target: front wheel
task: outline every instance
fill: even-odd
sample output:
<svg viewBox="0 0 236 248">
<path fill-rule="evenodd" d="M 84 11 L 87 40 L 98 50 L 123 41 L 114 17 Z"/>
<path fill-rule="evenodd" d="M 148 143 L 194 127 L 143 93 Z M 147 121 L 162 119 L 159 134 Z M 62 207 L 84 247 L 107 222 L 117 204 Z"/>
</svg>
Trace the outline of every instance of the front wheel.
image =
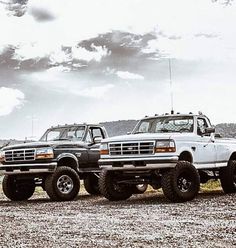
<svg viewBox="0 0 236 248">
<path fill-rule="evenodd" d="M 98 183 L 98 177 L 94 174 L 89 174 L 84 180 L 84 186 L 87 192 L 91 195 L 99 195 L 100 193 Z"/>
<path fill-rule="evenodd" d="M 47 177 L 45 183 L 45 188 L 48 195 L 51 199 L 51 200 L 58 201 L 68 201 L 72 200 L 76 197 L 79 192 L 80 186 L 80 180 L 78 175 L 76 171 L 73 169 L 69 167 L 64 166 L 62 167 L 58 167 L 55 172 Z"/>
<path fill-rule="evenodd" d="M 103 170 L 100 174 L 99 185 L 99 189 L 102 195 L 109 200 L 112 201 L 126 200 L 132 196 L 132 191 L 128 185 L 123 184 L 119 184 L 115 172 L 111 171 Z"/>
<path fill-rule="evenodd" d="M 190 163 L 186 161 L 179 161 L 176 166 L 175 168 L 169 170 L 162 175 L 162 187 L 164 195 L 171 201 L 174 202 L 182 202 L 189 201 L 195 198 L 199 191 L 200 187 L 200 177 L 198 172 L 194 166 Z"/>
<path fill-rule="evenodd" d="M 227 167 L 224 167 L 220 169 L 220 177 L 221 185 L 225 193 L 235 193 L 236 191 L 236 160 L 230 160 L 228 163 Z"/>
<path fill-rule="evenodd" d="M 17 179 L 16 176 L 12 175 L 5 175 L 2 184 L 2 188 L 4 193 L 6 197 L 13 201 L 21 201 L 29 199 L 33 194 L 35 190 L 35 184 L 34 179 L 24 179 L 26 180 L 21 179 Z"/>
</svg>

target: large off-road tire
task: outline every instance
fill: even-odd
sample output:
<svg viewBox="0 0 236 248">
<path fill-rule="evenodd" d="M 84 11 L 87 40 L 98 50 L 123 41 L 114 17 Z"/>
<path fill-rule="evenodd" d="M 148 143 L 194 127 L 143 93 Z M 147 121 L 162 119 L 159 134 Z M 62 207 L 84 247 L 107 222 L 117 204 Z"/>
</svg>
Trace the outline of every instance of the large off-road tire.
<svg viewBox="0 0 236 248">
<path fill-rule="evenodd" d="M 221 185 L 225 193 L 236 193 L 236 160 L 230 160 L 228 163 L 227 167 L 224 167 L 220 169 L 220 177 Z"/>
<path fill-rule="evenodd" d="M 182 202 L 189 201 L 196 197 L 199 191 L 200 187 L 200 177 L 198 172 L 194 166 L 190 163 L 185 161 L 179 161 L 175 167 L 162 174 L 162 187 L 164 195 L 172 202 Z"/>
<path fill-rule="evenodd" d="M 45 188 L 47 193 L 51 200 L 56 201 L 68 201 L 72 200 L 78 195 L 80 187 L 80 180 L 78 175 L 76 171 L 70 167 L 62 166 L 63 167 L 58 167 L 55 172 L 47 177 L 45 183 Z"/>
<path fill-rule="evenodd" d="M 2 188 L 4 193 L 6 197 L 13 201 L 21 201 L 29 199 L 33 194 L 35 190 L 35 184 L 34 179 L 17 179 L 16 176 L 12 175 L 5 175 L 2 184 Z"/>
<path fill-rule="evenodd" d="M 87 192 L 91 195 L 99 195 L 100 193 L 98 183 L 99 178 L 94 174 L 89 174 L 84 180 L 84 186 Z"/>
<path fill-rule="evenodd" d="M 102 195 L 109 200 L 112 201 L 126 200 L 132 196 L 132 192 L 131 188 L 127 185 L 122 185 L 117 183 L 116 176 L 115 172 L 111 171 L 103 170 L 100 174 L 99 185 L 99 189 Z"/>
<path fill-rule="evenodd" d="M 141 194 L 145 193 L 146 189 L 147 191 L 148 185 L 149 184 L 140 184 L 132 186 L 132 193 L 135 194 Z"/>
</svg>

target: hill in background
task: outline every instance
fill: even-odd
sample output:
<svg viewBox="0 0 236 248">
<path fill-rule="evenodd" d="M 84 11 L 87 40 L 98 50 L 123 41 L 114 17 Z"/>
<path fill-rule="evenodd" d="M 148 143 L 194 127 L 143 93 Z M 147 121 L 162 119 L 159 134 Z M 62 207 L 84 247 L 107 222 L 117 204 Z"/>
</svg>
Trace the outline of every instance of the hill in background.
<svg viewBox="0 0 236 248">
<path fill-rule="evenodd" d="M 218 133 L 222 135 L 223 137 L 232 138 L 236 138 L 236 124 L 234 123 L 221 123 L 223 124 L 218 124 L 215 126 L 216 130 L 216 133 Z"/>
</svg>

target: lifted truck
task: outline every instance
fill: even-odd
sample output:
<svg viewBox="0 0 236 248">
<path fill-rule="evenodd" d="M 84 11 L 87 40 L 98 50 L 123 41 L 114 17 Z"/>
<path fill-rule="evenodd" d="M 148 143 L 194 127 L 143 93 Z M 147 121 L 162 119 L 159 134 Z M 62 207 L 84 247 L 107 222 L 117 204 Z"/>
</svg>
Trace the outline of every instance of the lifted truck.
<svg viewBox="0 0 236 248">
<path fill-rule="evenodd" d="M 100 170 L 98 165 L 100 141 L 108 136 L 105 128 L 99 125 L 77 124 L 72 125 L 57 126 L 48 129 L 42 137 L 39 142 L 27 143 L 11 146 L 7 146 L 0 151 L 0 170 L 5 174 L 2 185 L 4 194 L 10 199 L 14 201 L 19 200 L 26 200 L 33 195 L 36 186 L 41 186 L 47 193 L 50 198 L 55 201 L 64 200 L 71 200 L 76 197 L 80 189 L 80 179 L 84 179 L 84 185 L 87 192 L 93 195 L 99 193 L 98 184 L 98 174 Z"/>
<path fill-rule="evenodd" d="M 236 193 L 236 139 L 224 139 L 215 134 L 215 130 L 206 116 L 201 114 L 195 115 L 191 113 L 189 114 L 171 114 L 149 117 L 141 119 L 130 135 L 121 136 L 105 139 L 101 143 L 100 151 L 101 157 L 99 161 L 100 166 L 103 170 L 100 174 L 99 185 L 100 191 L 108 200 L 124 200 L 129 198 L 132 194 L 132 188 L 137 184 L 149 184 L 155 189 L 162 188 L 164 194 L 171 202 L 182 202 L 191 200 L 199 193 L 200 183 L 205 183 L 210 179 L 220 179 L 222 187 L 225 193 Z"/>
</svg>

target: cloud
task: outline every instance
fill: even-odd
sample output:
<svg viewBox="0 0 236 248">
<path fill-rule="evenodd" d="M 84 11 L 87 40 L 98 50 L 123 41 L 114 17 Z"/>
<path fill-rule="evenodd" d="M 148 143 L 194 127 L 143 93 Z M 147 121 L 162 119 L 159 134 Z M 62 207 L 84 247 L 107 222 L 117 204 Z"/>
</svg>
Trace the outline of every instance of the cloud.
<svg viewBox="0 0 236 248">
<path fill-rule="evenodd" d="M 28 7 L 28 14 L 33 16 L 34 20 L 38 22 L 47 22 L 52 21 L 58 18 L 60 14 L 60 10 L 58 9 L 62 8 L 60 1 L 56 6 L 55 3 L 53 0 L 30 0 L 27 7 Z"/>
<path fill-rule="evenodd" d="M 44 8 L 32 8 L 31 7 L 30 12 L 36 21 L 41 22 L 46 22 L 51 21 L 55 19 L 55 16 L 46 9 Z"/>
<path fill-rule="evenodd" d="M 160 52 L 163 56 L 168 57 L 185 60 L 193 61 L 204 60 L 219 61 L 231 59 L 235 59 L 236 57 L 235 48 L 229 44 L 225 43 L 222 43 L 222 37 L 214 36 L 210 34 L 206 34 L 202 35 L 186 36 L 184 38 L 176 39 L 171 39 L 167 37 L 160 37 L 154 40 L 154 39 L 149 41 L 148 44 L 142 51 L 144 54 L 152 54 L 151 59 L 159 59 Z M 231 54 L 230 50 L 234 51 Z"/>
<path fill-rule="evenodd" d="M 60 65 L 58 66 L 52 67 L 46 71 L 50 72 L 70 72 L 71 70 L 71 68 L 63 66 L 64 65 Z"/>
<path fill-rule="evenodd" d="M 62 95 L 80 96 L 86 98 L 90 98 L 99 99 L 105 96 L 108 92 L 110 90 L 115 86 L 110 83 L 104 83 L 98 82 L 93 79 L 89 79 L 81 78 L 76 72 L 66 73 L 63 72 L 69 72 L 70 68 L 59 66 L 50 68 L 46 71 L 40 72 L 35 72 L 30 74 L 25 74 L 21 76 L 21 80 L 23 80 L 32 87 L 36 86 L 46 91 L 50 91 L 57 94 Z"/>
<path fill-rule="evenodd" d="M 143 80 L 144 78 L 142 75 L 136 74 L 126 71 L 118 71 L 115 73 L 119 78 L 123 79 L 127 79 L 136 80 L 134 79 L 139 80 Z"/>
<path fill-rule="evenodd" d="M 72 55 L 74 59 L 83 60 L 87 61 L 88 62 L 93 60 L 97 62 L 100 62 L 102 58 L 109 55 L 110 54 L 107 49 L 107 48 L 99 46 L 92 45 L 92 47 L 93 51 L 88 51 L 87 49 L 80 47 L 73 47 L 72 50 Z"/>
<path fill-rule="evenodd" d="M 13 57 L 15 59 L 21 61 L 32 59 L 36 59 L 35 60 L 49 56 L 49 55 L 51 51 L 46 50 L 36 42 L 34 43 L 25 43 L 20 45 L 15 48 L 15 53 Z"/>
<path fill-rule="evenodd" d="M 94 98 L 100 99 L 101 98 L 111 89 L 115 86 L 112 84 L 105 84 L 107 85 L 97 86 L 90 87 L 80 90 L 78 90 L 72 91 L 72 93 L 80 96 Z"/>
<path fill-rule="evenodd" d="M 24 93 L 17 89 L 15 89 L 4 87 L 0 87 L 0 116 L 8 115 L 9 114 L 16 108 L 20 108 L 23 104 L 25 98 Z"/>
<path fill-rule="evenodd" d="M 37 61 L 39 58 L 50 57 L 51 65 L 57 65 L 61 63 L 74 63 L 74 60 L 79 60 L 100 62 L 102 58 L 110 55 L 109 45 L 116 44 L 117 39 L 121 41 L 119 47 L 113 50 L 117 54 L 124 55 L 126 51 L 121 49 L 129 47 L 127 56 L 134 55 L 133 51 L 138 51 L 137 47 L 139 48 L 145 45 L 141 37 L 147 34 L 153 34 L 157 37 L 157 41 L 153 41 L 143 50 L 143 54 L 148 54 L 152 50 L 154 59 L 160 58 L 154 55 L 159 51 L 172 57 L 177 57 L 181 59 L 199 59 L 198 53 L 194 52 L 202 48 L 201 58 L 205 53 L 207 58 L 211 58 L 211 54 L 219 54 L 217 59 L 225 53 L 230 53 L 231 58 L 235 53 L 228 50 L 235 48 L 236 40 L 235 30 L 231 28 L 235 20 L 235 5 L 227 7 L 204 0 L 195 1 L 191 0 L 184 0 L 178 1 L 168 0 L 164 1 L 158 0 L 150 0 L 148 4 L 143 0 L 118 1 L 102 0 L 100 2 L 76 0 L 62 0 L 58 1 L 54 0 L 30 0 L 27 5 L 28 9 L 24 15 L 19 18 L 15 16 L 9 16 L 4 8 L 0 8 L 0 23 L 5 23 L 1 30 L 0 51 L 5 47 L 9 45 L 16 47 L 16 52 L 15 59 L 22 61 L 30 58 Z M 118 30 L 123 33 L 133 34 L 133 41 L 131 35 L 121 36 L 116 32 L 110 36 L 106 47 L 98 41 L 91 50 L 77 44 L 81 42 L 97 37 L 101 38 L 101 34 L 106 34 L 115 30 Z M 72 52 L 66 53 L 61 47 L 70 47 Z M 211 39 L 212 34 L 215 38 Z M 146 18 L 139 18 L 143 16 Z"/>
</svg>

